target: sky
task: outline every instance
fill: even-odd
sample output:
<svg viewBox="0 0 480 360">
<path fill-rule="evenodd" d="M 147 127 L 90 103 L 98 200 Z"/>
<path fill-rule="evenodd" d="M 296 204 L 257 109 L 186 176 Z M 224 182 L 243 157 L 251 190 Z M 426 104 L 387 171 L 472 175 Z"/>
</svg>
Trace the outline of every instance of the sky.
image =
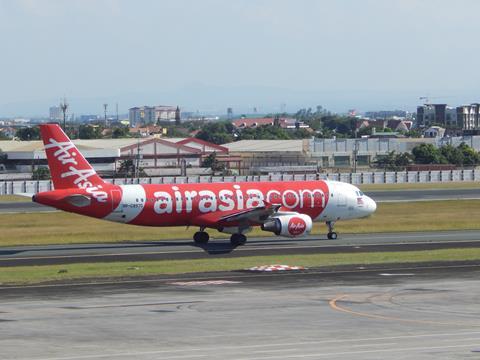
<svg viewBox="0 0 480 360">
<path fill-rule="evenodd" d="M 422 101 L 418 97 L 429 96 L 431 101 L 456 105 L 480 101 L 478 63 L 480 48 L 478 44 L 480 1 L 474 0 L 147 0 L 0 0 L 0 116 L 47 116 L 49 106 L 58 104 L 65 95 L 73 113 L 80 114 L 100 114 L 103 110 L 102 103 L 108 103 L 111 112 L 117 103 L 121 113 L 140 105 L 180 105 L 183 110 L 222 114 L 231 106 L 236 114 L 252 112 L 255 106 L 259 112 L 295 111 L 299 108 L 319 105 L 336 112 L 398 109 L 414 110 Z"/>
</svg>

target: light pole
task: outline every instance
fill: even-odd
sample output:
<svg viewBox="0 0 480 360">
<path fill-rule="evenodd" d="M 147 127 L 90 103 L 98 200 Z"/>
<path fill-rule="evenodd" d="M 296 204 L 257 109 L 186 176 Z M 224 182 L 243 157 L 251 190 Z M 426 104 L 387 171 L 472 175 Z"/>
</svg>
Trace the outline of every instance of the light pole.
<svg viewBox="0 0 480 360">
<path fill-rule="evenodd" d="M 354 167 L 353 172 L 356 173 L 357 171 L 357 162 L 358 148 L 358 144 L 357 137 L 358 131 L 356 128 L 355 133 L 354 143 L 353 152 L 353 161 Z"/>
<path fill-rule="evenodd" d="M 108 104 L 106 103 L 103 104 L 104 110 L 104 124 L 106 128 L 107 126 L 107 110 Z"/>
</svg>

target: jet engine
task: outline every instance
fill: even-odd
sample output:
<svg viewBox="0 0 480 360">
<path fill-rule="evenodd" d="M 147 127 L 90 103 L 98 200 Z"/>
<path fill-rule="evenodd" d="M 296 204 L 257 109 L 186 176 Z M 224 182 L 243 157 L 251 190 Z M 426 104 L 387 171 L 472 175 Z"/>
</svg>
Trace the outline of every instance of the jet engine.
<svg viewBox="0 0 480 360">
<path fill-rule="evenodd" d="M 282 215 L 272 217 L 266 220 L 261 227 L 263 231 L 269 231 L 275 234 L 280 236 L 293 237 L 301 236 L 309 234 L 312 228 L 312 220 L 310 216 L 304 214 L 294 213 L 296 214 Z"/>
</svg>

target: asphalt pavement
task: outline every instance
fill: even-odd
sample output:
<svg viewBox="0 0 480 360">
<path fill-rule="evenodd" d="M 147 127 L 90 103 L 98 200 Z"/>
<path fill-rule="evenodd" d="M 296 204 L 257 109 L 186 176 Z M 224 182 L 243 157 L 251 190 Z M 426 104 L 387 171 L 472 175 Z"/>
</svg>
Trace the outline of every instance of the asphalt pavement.
<svg viewBox="0 0 480 360">
<path fill-rule="evenodd" d="M 391 202 L 414 201 L 423 201 L 446 200 L 457 200 L 480 199 L 480 188 L 476 189 L 427 189 L 405 190 L 395 190 L 385 191 L 387 190 L 364 192 L 377 202 Z"/>
<path fill-rule="evenodd" d="M 327 240 L 325 236 L 312 235 L 305 238 L 290 239 L 278 237 L 250 238 L 244 246 L 233 247 L 227 239 L 212 239 L 208 244 L 200 246 L 194 244 L 192 240 L 178 240 L 135 242 L 79 244 L 67 245 L 16 246 L 0 248 L 0 266 L 43 265 L 96 262 L 135 261 L 193 259 L 227 257 L 234 257 L 264 255 L 282 255 L 328 253 L 342 253 L 394 251 L 429 250 L 451 248 L 474 248 L 480 246 L 480 231 L 448 231 L 444 232 L 386 233 L 376 234 L 343 234 L 336 240 Z"/>
<path fill-rule="evenodd" d="M 213 359 L 252 360 L 289 359 L 352 359 L 361 360 L 384 359 L 399 360 L 478 359 L 480 354 L 480 313 L 478 303 L 480 296 L 480 265 L 437 265 L 357 268 L 339 271 L 319 271 L 279 274 L 220 273 L 202 275 L 96 282 L 80 284 L 60 284 L 0 288 L 1 359 L 45 360 L 124 359 Z"/>
</svg>

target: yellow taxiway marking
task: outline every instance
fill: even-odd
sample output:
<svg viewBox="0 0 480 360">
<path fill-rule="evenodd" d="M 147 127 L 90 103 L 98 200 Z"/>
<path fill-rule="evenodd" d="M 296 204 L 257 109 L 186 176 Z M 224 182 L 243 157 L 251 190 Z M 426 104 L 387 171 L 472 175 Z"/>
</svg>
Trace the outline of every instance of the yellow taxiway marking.
<svg viewBox="0 0 480 360">
<path fill-rule="evenodd" d="M 445 322 L 440 322 L 427 320 L 413 319 L 408 319 L 371 313 L 356 311 L 346 307 L 338 305 L 338 302 L 343 301 L 347 299 L 348 295 L 344 294 L 340 295 L 329 301 L 329 305 L 333 310 L 346 313 L 357 316 L 376 319 L 390 321 L 396 321 L 401 322 L 422 324 L 435 325 L 442 325 L 449 326 L 453 325 L 466 326 L 476 327 L 480 326 L 480 325 L 469 324 L 465 323 Z"/>
</svg>

